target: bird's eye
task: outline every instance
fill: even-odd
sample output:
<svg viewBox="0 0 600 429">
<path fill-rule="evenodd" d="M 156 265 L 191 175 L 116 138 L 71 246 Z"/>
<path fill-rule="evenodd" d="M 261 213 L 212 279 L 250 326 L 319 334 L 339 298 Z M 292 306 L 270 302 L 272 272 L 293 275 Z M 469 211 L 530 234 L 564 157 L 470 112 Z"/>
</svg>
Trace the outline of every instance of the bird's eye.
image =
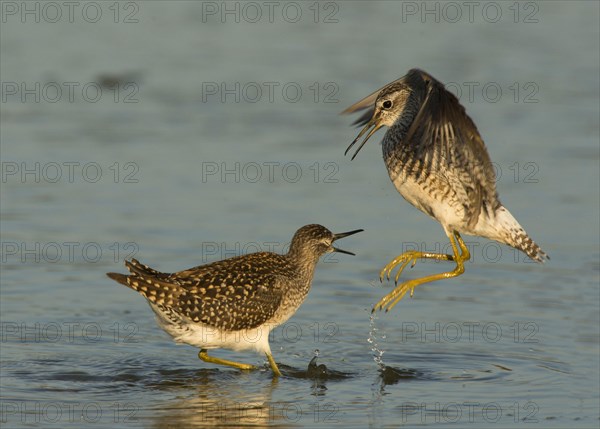
<svg viewBox="0 0 600 429">
<path fill-rule="evenodd" d="M 393 104 L 391 100 L 387 100 L 383 102 L 382 107 L 385 109 L 389 109 L 391 108 Z"/>
</svg>

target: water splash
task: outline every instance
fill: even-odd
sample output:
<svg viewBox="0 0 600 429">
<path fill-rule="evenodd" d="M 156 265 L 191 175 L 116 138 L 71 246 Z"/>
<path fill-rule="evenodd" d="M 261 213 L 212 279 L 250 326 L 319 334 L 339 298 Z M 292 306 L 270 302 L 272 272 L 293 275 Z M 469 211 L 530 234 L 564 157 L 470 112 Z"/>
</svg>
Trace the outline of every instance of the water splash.
<svg viewBox="0 0 600 429">
<path fill-rule="evenodd" d="M 312 378 L 316 380 L 322 378 L 326 378 L 328 374 L 328 368 L 323 364 L 317 365 L 317 361 L 320 354 L 319 350 L 315 348 L 313 357 L 309 363 L 306 374 L 308 378 Z M 317 387 L 320 392 L 325 387 L 318 383 L 312 387 Z"/>
<path fill-rule="evenodd" d="M 379 333 L 380 329 L 376 327 L 376 321 L 378 317 L 377 313 L 372 313 L 370 316 L 370 326 L 369 335 L 367 341 L 370 344 L 373 355 L 374 362 L 379 366 L 380 370 L 384 370 L 386 366 L 383 361 L 383 355 L 385 351 L 379 347 L 379 340 L 383 340 L 385 343 L 386 335 L 384 331 Z"/>
</svg>

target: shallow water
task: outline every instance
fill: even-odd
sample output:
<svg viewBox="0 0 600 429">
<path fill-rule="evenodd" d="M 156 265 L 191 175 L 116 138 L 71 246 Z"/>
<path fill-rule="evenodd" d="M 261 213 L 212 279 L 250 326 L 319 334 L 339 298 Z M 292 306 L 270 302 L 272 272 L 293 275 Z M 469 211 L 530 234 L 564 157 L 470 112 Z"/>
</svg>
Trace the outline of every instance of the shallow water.
<svg viewBox="0 0 600 429">
<path fill-rule="evenodd" d="M 598 4 L 594 2 L 528 2 L 516 10 L 512 2 L 479 2 L 471 23 L 465 8 L 459 21 L 443 3 L 428 3 L 440 16 L 424 14 L 422 2 L 372 2 L 280 3 L 287 12 L 252 23 L 252 10 L 239 3 L 240 17 L 210 12 L 222 2 L 122 2 L 118 17 L 110 3 L 98 3 L 103 13 L 95 24 L 85 3 L 53 24 L 53 9 L 40 9 L 40 19 L 4 9 L 0 42 L 2 83 L 2 215 L 0 417 L 3 427 L 209 427 L 364 427 L 453 425 L 460 427 L 597 427 L 599 418 L 599 293 Z M 448 242 L 440 227 L 401 199 L 387 178 L 376 136 L 353 162 L 342 154 L 357 132 L 339 111 L 417 65 L 457 90 L 486 141 L 497 170 L 502 201 L 552 258 L 544 267 L 529 263 L 506 247 L 468 236 L 474 258 L 461 278 L 417 288 L 413 299 L 405 298 L 392 312 L 369 318 L 372 305 L 392 288 L 376 280 L 380 267 L 409 247 L 443 251 Z M 157 327 L 143 298 L 106 278 L 106 271 L 124 271 L 122 259 L 132 257 L 169 272 L 253 250 L 284 251 L 296 228 L 316 221 L 337 232 L 364 227 L 365 232 L 344 240 L 342 247 L 358 255 L 327 255 L 318 268 L 311 293 L 296 315 L 272 333 L 271 347 L 285 377 L 274 381 L 262 356 L 218 351 L 218 356 L 263 366 L 261 371 L 241 372 L 202 363 L 193 347 L 176 345 Z M 404 276 L 410 278 L 443 269 L 442 263 L 420 262 Z M 300 7 L 302 16 L 293 22 L 292 7 Z M 100 99 L 92 103 L 101 81 L 104 85 Z M 72 103 L 66 90 L 74 87 Z"/>
</svg>

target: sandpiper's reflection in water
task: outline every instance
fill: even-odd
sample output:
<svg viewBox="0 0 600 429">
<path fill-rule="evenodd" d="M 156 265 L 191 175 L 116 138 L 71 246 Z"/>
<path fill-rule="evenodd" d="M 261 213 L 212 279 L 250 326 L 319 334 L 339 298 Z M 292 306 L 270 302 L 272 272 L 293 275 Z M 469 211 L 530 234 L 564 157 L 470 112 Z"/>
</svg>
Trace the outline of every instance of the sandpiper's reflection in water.
<svg viewBox="0 0 600 429">
<path fill-rule="evenodd" d="M 334 420 L 337 413 L 336 405 L 324 398 L 327 391 L 326 382 L 351 378 L 352 375 L 333 370 L 318 362 L 316 353 L 305 369 L 298 369 L 281 364 L 281 368 L 284 376 L 281 380 L 272 377 L 267 367 L 259 371 L 244 372 L 221 370 L 205 370 L 176 374 L 161 374 L 164 378 L 157 384 L 151 387 L 161 390 L 181 390 L 180 394 L 172 392 L 177 399 L 163 405 L 154 412 L 152 428 L 201 427 L 256 427 L 283 428 L 296 427 L 306 422 Z M 321 397 L 309 405 L 305 400 L 300 401 L 273 399 L 273 392 L 283 383 L 293 383 L 300 380 L 311 381 L 304 390 L 306 396 Z"/>
<path fill-rule="evenodd" d="M 248 377 L 256 378 L 254 374 L 240 374 L 224 375 L 222 371 L 216 371 L 201 380 L 194 380 L 199 383 L 191 390 L 189 383 L 185 388 L 186 397 L 174 400 L 168 403 L 156 411 L 152 427 L 159 428 L 199 428 L 225 426 L 232 428 L 241 427 L 279 427 L 283 428 L 293 426 L 296 418 L 291 409 L 286 403 L 273 403 L 272 394 L 278 383 L 277 378 L 272 378 L 266 370 L 259 389 L 245 389 L 250 381 Z"/>
</svg>

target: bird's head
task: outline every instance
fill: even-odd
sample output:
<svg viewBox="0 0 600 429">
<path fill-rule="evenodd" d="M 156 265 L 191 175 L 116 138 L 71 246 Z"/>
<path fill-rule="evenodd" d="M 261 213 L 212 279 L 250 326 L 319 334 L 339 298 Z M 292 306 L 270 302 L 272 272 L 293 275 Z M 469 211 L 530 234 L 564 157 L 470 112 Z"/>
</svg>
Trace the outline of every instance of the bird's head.
<svg viewBox="0 0 600 429">
<path fill-rule="evenodd" d="M 343 111 L 342 113 L 352 113 L 364 109 L 368 109 L 366 113 L 354 123 L 364 126 L 358 135 L 345 151 L 345 155 L 353 147 L 362 136 L 366 134 L 366 136 L 352 157 L 353 160 L 365 144 L 374 133 L 379 129 L 384 126 L 390 127 L 400 119 L 408 107 L 415 107 L 418 103 L 424 91 L 420 91 L 424 86 L 423 72 L 417 69 L 413 69 L 408 74 L 376 91 Z"/>
<path fill-rule="evenodd" d="M 335 247 L 332 245 L 337 240 L 357 233 L 363 231 L 362 229 L 355 230 L 347 232 L 335 234 L 323 226 L 316 224 L 310 224 L 301 228 L 295 233 L 290 246 L 290 253 L 309 253 L 313 255 L 318 259 L 322 255 L 327 253 L 336 252 L 353 255 L 355 254 Z"/>
</svg>

